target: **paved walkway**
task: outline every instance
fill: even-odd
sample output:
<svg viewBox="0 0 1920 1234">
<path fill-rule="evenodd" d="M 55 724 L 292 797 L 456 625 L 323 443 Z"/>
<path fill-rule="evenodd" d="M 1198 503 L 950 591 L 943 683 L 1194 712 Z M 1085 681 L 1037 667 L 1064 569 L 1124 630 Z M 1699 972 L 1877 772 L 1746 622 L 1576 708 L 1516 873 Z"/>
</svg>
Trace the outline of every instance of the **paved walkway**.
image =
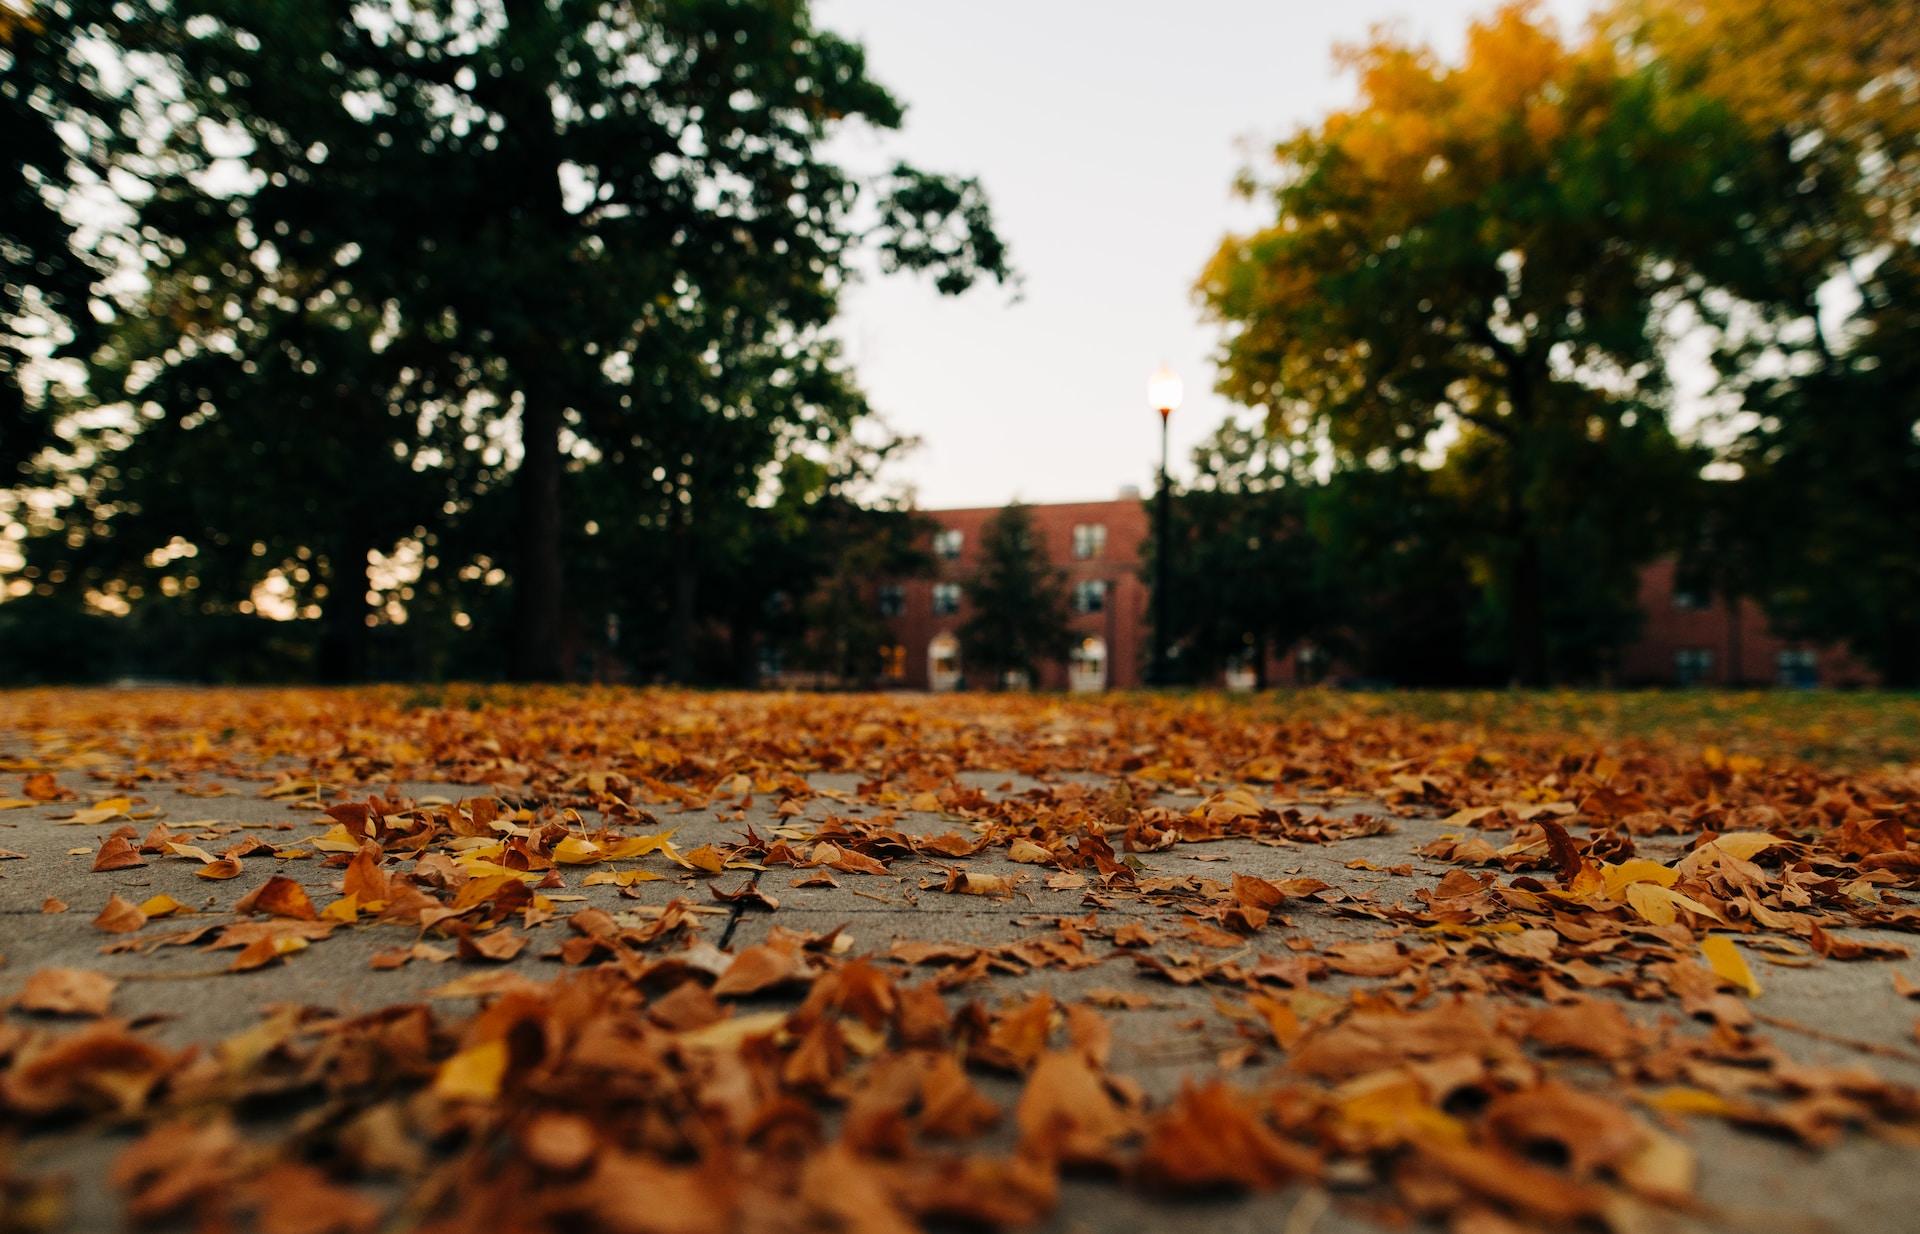
<svg viewBox="0 0 1920 1234">
<path fill-rule="evenodd" d="M 531 945 L 502 965 L 420 959 L 383 972 L 374 957 L 410 946 L 420 933 L 411 927 L 360 925 L 255 972 L 227 972 L 231 954 L 194 946 L 116 947 L 219 920 L 243 893 L 278 875 L 298 880 L 317 905 L 336 899 L 342 872 L 313 860 L 245 860 L 240 878 L 215 883 L 196 876 L 198 861 L 148 856 L 144 865 L 96 874 L 96 851 L 115 824 L 62 823 L 73 802 L 0 811 L 0 847 L 21 858 L 0 863 L 0 996 L 16 994 L 29 974 L 47 967 L 93 969 L 119 979 L 111 1014 L 135 1021 L 167 1045 L 206 1044 L 244 1032 L 278 1004 L 369 1010 L 428 999 L 457 978 L 511 973 L 544 980 L 561 970 L 545 956 L 569 937 L 564 916 L 526 931 Z M 1131 925 L 1173 947 L 1094 947 L 1101 960 L 1082 968 L 1003 965 L 951 996 L 992 1005 L 1036 990 L 1105 1007 L 1115 1032 L 1111 1065 L 1158 1100 L 1224 1064 L 1235 1082 L 1251 1082 L 1282 1060 L 1269 1041 L 1222 1011 L 1224 990 L 1208 980 L 1181 985 L 1139 964 L 1135 954 L 1188 955 L 1204 966 L 1256 951 L 1180 942 L 1189 915 L 1132 898 L 1090 908 L 1077 880 L 984 852 L 966 862 L 967 872 L 1020 880 L 1007 899 L 944 894 L 945 866 L 928 858 L 901 857 L 884 876 L 839 874 L 837 887 L 804 886 L 803 871 L 771 869 L 756 884 L 778 906 L 716 899 L 749 883 L 750 871 L 708 876 L 653 862 L 662 879 L 622 887 L 567 877 L 568 911 L 589 905 L 640 922 L 677 898 L 698 905 L 703 940 L 736 954 L 778 928 L 818 935 L 840 927 L 851 951 L 916 958 L 915 944 L 1011 948 L 1054 931 L 1061 920 L 1090 920 L 1103 931 Z M 1916 1229 L 1920 1184 L 1914 1149 L 1854 1135 L 1820 1153 L 1703 1118 L 1673 1122 L 1699 1154 L 1699 1209 L 1662 1218 L 1677 1229 L 1887 1232 Z M 1342 904 L 1307 898 L 1286 904 L 1284 929 L 1262 935 L 1258 950 L 1285 956 L 1381 937 L 1381 923 L 1360 909 L 1411 900 L 1459 868 L 1417 854 L 1447 830 L 1438 821 L 1392 817 L 1390 831 L 1320 844 L 1223 841 L 1137 855 L 1140 878 L 1257 876 L 1274 882 L 1316 878 L 1358 899 Z M 1760 966 L 1765 989 L 1754 1008 L 1817 1031 L 1775 1033 L 1781 1047 L 1807 1062 L 1865 1067 L 1887 1080 L 1920 1085 L 1920 1052 L 1912 1037 L 1919 1004 L 1896 994 L 1892 974 L 1920 985 L 1920 959 L 1889 964 Z M 1166 1202 L 1097 1179 L 1069 1178 L 1050 1230 L 1371 1231 L 1368 1192 L 1293 1188 L 1247 1197 Z M 178 839 L 220 849 L 252 834 L 283 844 L 328 822 L 312 809 L 260 797 L 258 783 L 230 783 L 228 796 L 188 796 L 163 787 L 135 791 L 136 832 L 162 820 Z M 16 1173 L 63 1173 L 76 1180 L 65 1230 L 95 1231 L 119 1226 L 116 1191 L 99 1183 L 127 1134 L 56 1127 L 20 1146 Z M 764 798 L 745 809 L 658 810 L 682 851 L 798 823 Z M 105 933 L 91 922 L 114 895 L 136 904 L 164 894 L 182 905 L 180 912 L 127 935 Z M 960 831 L 952 817 L 905 808 L 899 826 L 925 835 Z M 1036 788 L 1031 780 L 971 772 L 965 779 L 996 797 Z M 402 783 L 395 791 L 420 801 L 475 796 L 474 788 Z M 804 818 L 862 817 L 864 807 L 816 796 Z M 1008 1109 L 1020 1094 L 1017 1080 L 982 1076 L 982 1091 Z M 1366 979 L 1333 973 L 1312 987 L 1336 998 Z M 1675 1016 L 1675 1007 L 1624 1004 L 1637 1023 Z M 1365 801 L 1314 807 L 1340 819 L 1380 810 Z M 1678 841 L 1643 845 L 1642 856 L 1673 857 Z M 852 778 L 822 776 L 814 786 L 846 793 Z M 474 999 L 439 999 L 448 1011 L 471 1010 Z M 778 996 L 763 996 L 749 1005 L 780 1007 Z M 450 943 L 428 940 L 450 958 Z"/>
</svg>

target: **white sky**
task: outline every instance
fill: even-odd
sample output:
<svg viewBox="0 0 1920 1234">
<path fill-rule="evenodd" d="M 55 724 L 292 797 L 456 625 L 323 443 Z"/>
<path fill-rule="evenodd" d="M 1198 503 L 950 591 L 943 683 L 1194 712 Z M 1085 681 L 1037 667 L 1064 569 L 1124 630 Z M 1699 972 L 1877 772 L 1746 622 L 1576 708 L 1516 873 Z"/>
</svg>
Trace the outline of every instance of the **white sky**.
<svg viewBox="0 0 1920 1234">
<path fill-rule="evenodd" d="M 1352 99 L 1352 80 L 1334 75 L 1333 44 L 1361 40 L 1375 23 L 1390 22 L 1452 54 L 1472 16 L 1490 11 L 1492 0 L 1009 0 L 815 0 L 818 21 L 867 45 L 870 71 L 909 108 L 905 130 L 884 139 L 883 150 L 928 168 L 980 176 L 1025 284 L 1022 302 L 991 286 L 948 300 L 911 275 L 869 280 L 851 296 L 841 331 L 865 389 L 889 423 L 925 442 L 895 473 L 928 508 L 1111 498 L 1124 483 L 1150 487 L 1158 457 L 1158 421 L 1145 404 L 1145 378 L 1163 360 L 1182 373 L 1188 394 L 1171 427 L 1175 468 L 1235 408 L 1213 392 L 1213 330 L 1203 325 L 1189 290 L 1223 234 L 1254 219 L 1229 193 L 1251 137 L 1261 144 Z M 1588 13 L 1589 0 L 1546 0 L 1543 7 L 1571 27 Z"/>
</svg>

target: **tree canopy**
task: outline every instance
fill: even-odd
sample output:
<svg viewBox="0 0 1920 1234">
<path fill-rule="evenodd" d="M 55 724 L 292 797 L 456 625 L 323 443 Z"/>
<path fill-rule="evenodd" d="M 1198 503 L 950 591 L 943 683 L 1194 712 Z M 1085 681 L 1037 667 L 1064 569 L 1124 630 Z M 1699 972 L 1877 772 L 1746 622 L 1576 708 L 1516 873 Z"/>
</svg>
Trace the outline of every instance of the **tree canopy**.
<svg viewBox="0 0 1920 1234">
<path fill-rule="evenodd" d="M 1630 485 L 1636 502 L 1658 503 L 1671 441 L 1660 427 L 1671 407 L 1661 344 L 1669 312 L 1713 287 L 1713 271 L 1740 259 L 1741 234 L 1718 223 L 1747 193 L 1740 135 L 1724 108 L 1703 97 L 1669 90 L 1660 71 L 1636 64 L 1607 40 L 1568 41 L 1530 5 L 1518 4 L 1473 24 L 1457 64 L 1386 34 L 1343 55 L 1359 82 L 1359 101 L 1278 144 L 1271 173 L 1249 172 L 1242 191 L 1272 208 L 1274 220 L 1251 234 L 1228 237 L 1202 276 L 1199 292 L 1209 316 L 1223 327 L 1220 389 L 1264 413 L 1275 435 L 1320 449 L 1336 467 L 1363 469 L 1427 464 L 1456 444 L 1487 462 L 1457 471 L 1477 483 L 1463 498 L 1486 532 L 1513 679 L 1537 683 L 1574 666 L 1556 662 L 1549 615 L 1552 559 L 1570 548 L 1556 505 Z"/>
<path fill-rule="evenodd" d="M 338 633 L 345 672 L 360 659 L 353 630 L 379 617 L 380 562 L 400 555 L 414 563 L 388 584 L 447 597 L 438 618 L 485 622 L 516 676 L 566 676 L 565 648 L 587 640 L 637 583 L 593 559 L 595 529 L 636 525 L 666 546 L 645 585 L 661 594 L 668 672 L 690 674 L 701 560 L 729 552 L 778 495 L 787 460 L 829 454 L 869 413 L 826 331 L 865 253 L 885 271 L 924 271 L 948 294 L 1011 272 L 978 183 L 902 165 L 861 172 L 828 149 L 835 132 L 898 127 L 903 105 L 869 74 L 862 48 L 818 25 L 808 4 L 745 5 L 721 0 L 413 0 L 377 7 L 248 0 L 139 0 L 132 19 L 76 25 L 73 33 L 135 81 L 120 118 L 141 135 L 115 166 L 139 186 L 128 202 L 142 280 L 94 363 L 95 399 L 124 399 L 132 414 L 51 463 L 76 503 L 61 518 L 88 542 L 71 562 L 56 543 L 41 576 L 85 577 L 93 592 L 138 597 L 160 586 L 156 554 L 216 604 L 244 609 L 267 574 Z"/>
</svg>

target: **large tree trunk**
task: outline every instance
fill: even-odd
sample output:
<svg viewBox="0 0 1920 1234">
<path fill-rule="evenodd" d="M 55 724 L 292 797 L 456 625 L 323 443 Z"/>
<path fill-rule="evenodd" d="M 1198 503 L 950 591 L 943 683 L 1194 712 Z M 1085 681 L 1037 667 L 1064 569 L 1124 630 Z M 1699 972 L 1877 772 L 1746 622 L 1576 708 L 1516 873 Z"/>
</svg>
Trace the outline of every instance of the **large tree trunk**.
<svg viewBox="0 0 1920 1234">
<path fill-rule="evenodd" d="M 1537 539 L 1523 518 L 1517 530 L 1509 602 L 1509 628 L 1512 663 L 1512 685 L 1526 687 L 1545 687 L 1549 682 L 1550 670 L 1544 599 L 1545 583 L 1542 557 Z"/>
<path fill-rule="evenodd" d="M 514 243 L 551 255 L 557 266 L 541 284 L 500 289 L 502 295 L 515 298 L 512 337 L 502 340 L 522 395 L 522 460 L 514 481 L 518 510 L 514 533 L 513 620 L 508 671 L 516 681 L 552 681 L 566 678 L 561 487 L 563 467 L 560 439 L 565 407 L 578 395 L 569 352 L 574 343 L 564 312 L 572 291 L 562 268 L 570 222 L 564 207 L 560 177 L 564 160 L 554 125 L 552 90 L 562 71 L 558 19 L 544 0 L 506 0 L 507 40 L 519 64 L 500 84 L 494 102 L 506 122 L 501 139 L 501 216 L 513 221 Z"/>
<path fill-rule="evenodd" d="M 694 557 L 691 529 L 684 518 L 676 517 L 671 525 L 671 591 L 667 638 L 667 678 L 680 685 L 690 682 L 693 676 L 693 646 L 697 591 L 697 567 Z"/>
<path fill-rule="evenodd" d="M 1508 438 L 1509 458 L 1507 528 L 1512 554 L 1508 602 L 1511 685 L 1540 688 L 1549 684 L 1550 662 L 1545 607 L 1545 572 L 1541 547 L 1528 500 L 1534 462 L 1530 454 L 1537 427 L 1536 391 L 1532 382 L 1533 374 L 1524 357 L 1517 357 L 1509 364 L 1508 389 L 1518 432 Z"/>
<path fill-rule="evenodd" d="M 518 503 L 514 581 L 511 677 L 521 681 L 551 681 L 565 678 L 561 489 L 562 458 L 559 439 L 562 415 L 560 401 L 544 391 L 526 389 L 522 414 L 523 457 L 514 481 Z"/>
<path fill-rule="evenodd" d="M 319 679 L 332 685 L 360 680 L 369 673 L 370 609 L 366 597 L 371 585 L 369 574 L 370 551 L 363 546 L 355 548 L 341 547 L 328 551 L 326 565 L 328 590 L 322 614 L 316 668 Z"/>
</svg>

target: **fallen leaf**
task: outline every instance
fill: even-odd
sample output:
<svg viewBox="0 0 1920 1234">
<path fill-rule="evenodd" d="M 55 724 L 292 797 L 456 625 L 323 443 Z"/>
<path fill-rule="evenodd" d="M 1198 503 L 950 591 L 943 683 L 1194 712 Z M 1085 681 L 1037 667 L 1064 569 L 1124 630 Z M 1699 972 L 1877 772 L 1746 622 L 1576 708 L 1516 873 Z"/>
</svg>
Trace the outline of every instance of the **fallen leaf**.
<svg viewBox="0 0 1920 1234">
<path fill-rule="evenodd" d="M 118 981 L 104 974 L 89 970 L 69 968 L 47 968 L 31 973 L 15 1000 L 15 1006 L 21 1010 L 46 1014 L 98 1017 L 107 1015 Z"/>
<path fill-rule="evenodd" d="M 125 836 L 113 835 L 104 840 L 96 855 L 91 868 L 94 873 L 142 866 L 146 863 L 137 850 Z"/>
<path fill-rule="evenodd" d="M 303 937 L 282 934 L 259 938 L 243 947 L 229 964 L 229 971 L 238 972 L 251 971 L 277 962 L 310 946 L 309 941 Z"/>
<path fill-rule="evenodd" d="M 1712 971 L 1722 979 L 1742 988 L 1749 997 L 1759 997 L 1762 991 L 1759 983 L 1732 940 L 1725 935 L 1713 935 L 1702 941 L 1701 949 Z"/>
<path fill-rule="evenodd" d="M 292 879 L 277 874 L 270 877 L 267 882 L 245 895 L 234 905 L 234 911 L 243 915 L 253 913 L 311 921 L 317 919 L 317 914 L 311 901 L 303 887 Z"/>
<path fill-rule="evenodd" d="M 114 893 L 92 923 L 95 928 L 112 933 L 128 933 L 140 930 L 146 924 L 146 917 L 136 905 Z"/>
<path fill-rule="evenodd" d="M 435 1076 L 433 1092 L 440 1097 L 456 1100 L 489 1101 L 498 1096 L 510 1058 L 506 1041 L 497 1039 L 483 1042 L 460 1051 L 441 1064 Z"/>
</svg>

